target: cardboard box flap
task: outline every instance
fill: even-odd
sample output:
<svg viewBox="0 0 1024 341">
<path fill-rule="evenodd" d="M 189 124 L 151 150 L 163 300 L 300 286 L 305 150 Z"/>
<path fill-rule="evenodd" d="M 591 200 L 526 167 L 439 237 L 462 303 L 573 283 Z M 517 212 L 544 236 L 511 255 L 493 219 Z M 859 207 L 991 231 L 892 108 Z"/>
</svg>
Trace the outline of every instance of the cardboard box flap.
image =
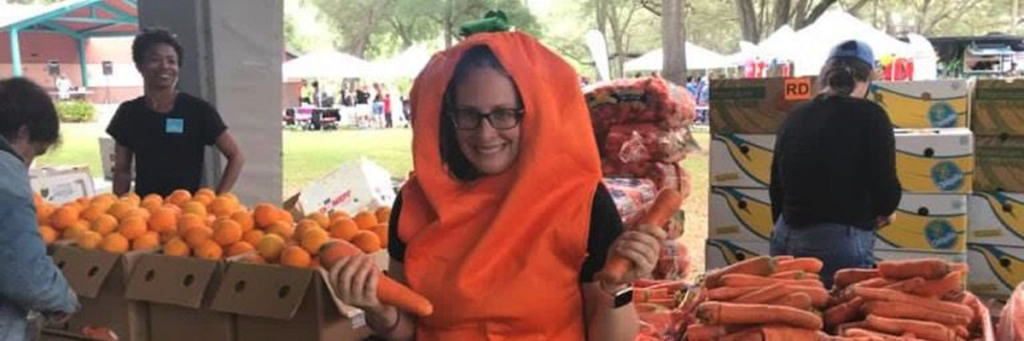
<svg viewBox="0 0 1024 341">
<path fill-rule="evenodd" d="M 74 291 L 80 296 L 91 298 L 96 298 L 100 290 L 116 265 L 118 265 L 119 255 L 98 251 L 83 250 L 78 247 L 60 247 L 55 250 L 52 257 L 54 262 L 62 271 Z"/>
<path fill-rule="evenodd" d="M 362 314 L 363 314 L 363 310 L 347 304 L 338 299 L 333 286 L 326 283 L 330 283 L 328 272 L 321 268 L 316 270 L 321 282 L 326 284 L 322 286 L 324 287 L 335 306 L 342 315 L 350 319 Z"/>
<path fill-rule="evenodd" d="M 300 269 L 275 266 L 238 263 L 230 263 L 215 293 L 210 309 L 217 311 L 249 316 L 254 316 L 286 320 L 291 319 L 300 307 L 316 272 L 310 269 Z"/>
<path fill-rule="evenodd" d="M 195 258 L 175 257 L 153 254 L 149 254 L 140 257 L 134 268 L 128 281 L 128 285 L 125 295 L 128 299 L 183 306 L 191 308 L 200 308 L 206 296 L 206 292 L 214 278 L 219 263 Z"/>
</svg>

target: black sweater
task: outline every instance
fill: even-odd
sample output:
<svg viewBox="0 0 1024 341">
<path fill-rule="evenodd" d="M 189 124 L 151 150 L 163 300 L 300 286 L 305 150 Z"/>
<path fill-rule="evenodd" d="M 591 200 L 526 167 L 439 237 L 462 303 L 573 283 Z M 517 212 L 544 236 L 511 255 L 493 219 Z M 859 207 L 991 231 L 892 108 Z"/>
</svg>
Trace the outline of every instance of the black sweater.
<svg viewBox="0 0 1024 341">
<path fill-rule="evenodd" d="M 837 223 L 873 229 L 877 217 L 890 215 L 895 211 L 901 197 L 901 187 L 895 171 L 895 139 L 892 125 L 884 109 L 875 103 L 863 99 L 837 96 L 819 96 L 813 100 L 794 108 L 778 131 L 774 151 L 770 188 L 774 222 L 782 215 L 789 226 L 797 227 L 819 223 Z"/>
</svg>

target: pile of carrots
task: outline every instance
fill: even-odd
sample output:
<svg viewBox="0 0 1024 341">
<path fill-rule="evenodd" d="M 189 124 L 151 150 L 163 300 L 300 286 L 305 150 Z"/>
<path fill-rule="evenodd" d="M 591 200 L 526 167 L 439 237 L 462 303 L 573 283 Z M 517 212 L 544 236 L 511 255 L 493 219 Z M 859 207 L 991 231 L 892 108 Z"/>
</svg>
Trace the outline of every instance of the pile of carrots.
<svg viewBox="0 0 1024 341">
<path fill-rule="evenodd" d="M 840 336 L 839 340 L 902 340 L 957 341 L 981 338 L 982 323 L 980 314 L 971 303 L 977 299 L 963 289 L 968 267 L 960 263 L 950 263 L 937 259 L 917 259 L 913 260 L 880 262 L 876 269 L 845 269 L 836 273 L 831 308 L 825 311 L 824 318 L 826 326 Z"/>
<path fill-rule="evenodd" d="M 819 278 L 823 263 L 815 258 L 771 257 L 763 256 L 745 260 L 705 275 L 703 283 L 703 302 L 696 306 L 694 313 L 700 323 L 689 326 L 686 332 L 686 341 L 783 341 L 822 340 L 828 337 L 822 331 L 824 322 L 818 311 L 826 307 L 831 297 Z"/>
</svg>

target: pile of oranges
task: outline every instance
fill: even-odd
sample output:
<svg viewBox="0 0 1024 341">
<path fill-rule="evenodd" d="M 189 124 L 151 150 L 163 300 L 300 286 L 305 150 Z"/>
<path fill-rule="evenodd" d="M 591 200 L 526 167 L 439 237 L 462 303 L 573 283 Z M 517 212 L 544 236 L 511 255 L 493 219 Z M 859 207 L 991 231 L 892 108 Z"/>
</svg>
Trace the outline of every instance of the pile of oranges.
<svg viewBox="0 0 1024 341">
<path fill-rule="evenodd" d="M 303 268 L 316 266 L 320 247 L 331 239 L 342 239 L 350 242 L 369 254 L 387 246 L 390 209 L 385 207 L 372 211 L 363 211 L 351 216 L 343 211 L 329 214 L 313 213 L 297 221 L 290 212 L 268 203 L 258 204 L 251 210 L 240 203 L 237 197 L 229 193 L 217 195 L 210 189 L 201 189 L 194 194 L 181 189 L 164 198 L 158 195 L 149 195 L 143 198 L 131 193 L 119 198 L 109 193 L 89 198 L 84 198 L 59 206 L 46 202 L 37 193 L 35 200 L 40 234 L 48 245 L 60 240 L 69 240 L 82 249 L 99 250 L 118 254 L 137 250 L 156 250 L 170 256 L 194 257 L 215 261 L 235 256 L 240 260 L 259 264 L 268 263 Z"/>
</svg>

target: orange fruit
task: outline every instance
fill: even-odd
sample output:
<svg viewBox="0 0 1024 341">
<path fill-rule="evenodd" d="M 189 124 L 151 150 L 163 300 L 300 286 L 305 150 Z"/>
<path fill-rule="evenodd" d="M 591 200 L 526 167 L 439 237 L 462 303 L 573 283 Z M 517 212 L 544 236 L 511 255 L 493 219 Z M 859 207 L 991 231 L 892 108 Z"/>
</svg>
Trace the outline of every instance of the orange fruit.
<svg viewBox="0 0 1024 341">
<path fill-rule="evenodd" d="M 354 220 L 359 228 L 365 230 L 370 229 L 379 223 L 375 214 L 367 211 L 364 211 L 359 213 L 355 216 Z"/>
<path fill-rule="evenodd" d="M 231 193 L 223 193 L 219 195 L 216 197 L 226 199 L 235 204 L 240 206 L 241 205 L 241 201 L 240 200 L 235 194 Z"/>
<path fill-rule="evenodd" d="M 130 202 L 123 200 L 119 200 L 109 207 L 106 213 L 111 215 L 120 220 L 124 219 L 136 208 Z"/>
<path fill-rule="evenodd" d="M 215 198 L 215 196 L 213 196 L 206 194 L 197 194 L 193 196 L 192 201 L 201 203 L 205 206 L 209 206 Z"/>
<path fill-rule="evenodd" d="M 277 221 L 277 209 L 273 205 L 265 203 L 261 203 L 255 206 L 253 215 L 256 225 L 263 228 L 267 227 L 273 223 Z"/>
<path fill-rule="evenodd" d="M 372 232 L 376 234 L 379 238 L 381 243 L 381 248 L 386 248 L 388 244 L 389 226 L 386 224 L 379 224 L 371 229 Z"/>
<path fill-rule="evenodd" d="M 360 231 L 352 238 L 351 242 L 365 253 L 369 254 L 377 251 L 381 249 L 381 242 L 379 237 L 374 233 L 370 231 Z"/>
<path fill-rule="evenodd" d="M 322 213 L 317 212 L 306 215 L 306 219 L 312 220 L 318 223 L 321 228 L 325 229 L 329 227 L 331 221 L 328 216 Z"/>
<path fill-rule="evenodd" d="M 136 217 L 140 218 L 144 221 L 148 221 L 151 217 L 151 213 L 147 210 L 143 208 L 135 208 L 137 209 L 133 209 L 123 218 L 120 220 L 126 219 L 132 217 Z"/>
<path fill-rule="evenodd" d="M 204 220 L 204 225 L 212 228 L 218 217 L 214 215 L 210 214 L 209 213 Z"/>
<path fill-rule="evenodd" d="M 358 231 L 360 230 L 354 220 L 348 219 L 339 219 L 331 224 L 330 230 L 330 234 L 332 237 L 349 241 L 353 238 Z"/>
<path fill-rule="evenodd" d="M 217 260 L 221 259 L 223 255 L 223 251 L 222 247 L 215 242 L 211 240 L 207 240 L 201 245 L 195 249 L 195 256 L 199 258 L 211 260 Z"/>
<path fill-rule="evenodd" d="M 148 232 L 132 241 L 132 250 L 148 250 L 158 248 L 160 245 L 160 235 L 156 232 L 152 231 L 148 231 Z"/>
<path fill-rule="evenodd" d="M 206 205 L 199 201 L 194 200 L 181 205 L 182 213 L 191 213 L 197 215 L 201 217 L 206 217 L 208 214 L 206 207 Z"/>
<path fill-rule="evenodd" d="M 212 239 L 220 245 L 226 247 L 241 241 L 243 234 L 242 226 L 236 222 L 228 218 L 221 218 L 214 223 Z"/>
<path fill-rule="evenodd" d="M 311 256 L 304 248 L 293 245 L 292 246 L 288 246 L 281 252 L 280 259 L 280 264 L 286 266 L 300 268 L 308 268 L 311 263 Z"/>
<path fill-rule="evenodd" d="M 238 210 L 238 205 L 232 202 L 228 199 L 223 197 L 216 198 L 210 203 L 208 208 L 211 213 L 219 217 L 224 216 L 229 216 L 234 213 Z"/>
<path fill-rule="evenodd" d="M 45 200 L 39 192 L 33 192 L 33 201 L 34 207 L 38 207 L 44 204 L 45 204 Z"/>
<path fill-rule="evenodd" d="M 80 226 L 76 223 L 61 232 L 61 239 L 77 240 L 79 235 L 84 232 L 90 232 L 89 228 Z"/>
<path fill-rule="evenodd" d="M 164 205 L 164 199 L 158 194 L 153 193 L 155 194 L 149 194 L 144 197 L 142 201 L 142 204 L 151 203 L 156 203 L 160 205 Z"/>
<path fill-rule="evenodd" d="M 39 226 L 39 232 L 43 240 L 47 245 L 51 244 L 57 240 L 58 236 L 58 232 L 50 226 L 44 226 Z"/>
<path fill-rule="evenodd" d="M 93 231 L 83 231 L 76 234 L 76 241 L 78 246 L 83 249 L 89 250 L 93 250 L 97 248 L 104 239 L 104 236 L 100 235 L 100 234 Z"/>
<path fill-rule="evenodd" d="M 129 251 L 130 244 L 129 239 L 122 235 L 118 233 L 113 233 L 104 237 L 99 246 L 100 249 L 104 251 L 117 254 L 121 254 Z"/>
<path fill-rule="evenodd" d="M 351 219 L 351 216 L 347 213 L 343 211 L 336 211 L 329 214 L 329 221 L 332 223 L 340 219 Z"/>
<path fill-rule="evenodd" d="M 376 218 L 379 223 L 385 223 L 389 222 L 391 214 L 391 208 L 386 206 L 385 206 L 378 208 L 375 212 L 375 214 Z"/>
<path fill-rule="evenodd" d="M 192 199 L 192 195 L 188 191 L 179 189 L 174 191 L 166 198 L 165 202 L 180 206 L 188 202 Z"/>
<path fill-rule="evenodd" d="M 205 242 L 211 238 L 213 234 L 213 230 L 211 228 L 204 226 L 194 227 L 184 231 L 183 237 L 190 247 L 198 249 L 198 247 L 202 246 Z"/>
<path fill-rule="evenodd" d="M 283 222 L 278 221 L 273 223 L 265 229 L 266 234 L 276 234 L 286 239 L 290 239 L 294 235 L 295 229 L 294 225 L 289 223 Z"/>
<path fill-rule="evenodd" d="M 301 238 L 301 246 L 312 255 L 318 254 L 321 247 L 331 239 L 327 232 L 318 228 L 306 231 Z"/>
<path fill-rule="evenodd" d="M 255 247 L 251 244 L 247 242 L 243 241 L 238 242 L 233 244 L 228 247 L 226 253 L 228 257 L 240 255 L 249 252 L 254 251 Z"/>
<path fill-rule="evenodd" d="M 80 215 L 80 219 L 81 219 L 91 222 L 101 215 L 105 214 L 106 210 L 101 206 L 92 204 L 82 211 Z"/>
<path fill-rule="evenodd" d="M 178 231 L 183 232 L 191 228 L 198 227 L 206 227 L 205 217 L 201 217 L 194 214 L 182 214 L 178 220 Z"/>
<path fill-rule="evenodd" d="M 148 222 L 149 230 L 161 233 L 167 233 L 176 230 L 178 222 L 177 219 L 177 212 L 169 208 L 159 207 L 152 214 Z"/>
<path fill-rule="evenodd" d="M 249 212 L 243 211 L 238 211 L 231 215 L 231 219 L 238 223 L 242 227 L 243 231 L 247 232 L 253 230 L 255 226 L 255 221 L 253 217 Z"/>
<path fill-rule="evenodd" d="M 129 192 L 121 197 L 121 200 L 125 200 L 131 203 L 132 203 L 132 205 L 137 207 L 141 204 L 142 198 L 138 196 L 139 195 L 133 192 Z"/>
<path fill-rule="evenodd" d="M 139 206 L 142 208 L 150 212 L 151 214 L 154 213 L 164 206 L 162 204 L 154 202 L 144 202 Z"/>
<path fill-rule="evenodd" d="M 49 204 L 43 204 L 36 207 L 37 221 L 40 225 L 47 225 L 51 224 L 51 215 L 56 211 L 55 207 Z"/>
<path fill-rule="evenodd" d="M 103 214 L 95 219 L 90 226 L 92 230 L 104 236 L 114 232 L 118 228 L 119 224 L 118 220 L 112 216 L 108 214 Z"/>
<path fill-rule="evenodd" d="M 277 210 L 278 221 L 290 223 L 294 224 L 295 220 L 293 214 L 286 210 L 281 209 Z"/>
<path fill-rule="evenodd" d="M 118 233 L 129 240 L 133 240 L 145 234 L 148 230 L 146 222 L 143 218 L 136 216 L 131 216 L 120 222 Z"/>
<path fill-rule="evenodd" d="M 285 247 L 285 240 L 280 236 L 272 234 L 269 234 L 264 236 L 256 246 L 256 249 L 260 256 L 269 262 L 275 262 L 280 258 L 282 251 Z"/>
<path fill-rule="evenodd" d="M 164 246 L 163 254 L 173 256 L 188 257 L 191 253 L 191 249 L 185 241 L 179 237 L 174 237 L 167 242 Z"/>
<path fill-rule="evenodd" d="M 59 230 L 63 230 L 80 219 L 80 210 L 74 206 L 66 205 L 56 210 L 50 217 L 52 227 Z"/>
<path fill-rule="evenodd" d="M 211 188 L 204 187 L 199 189 L 195 192 L 195 196 L 203 196 L 214 197 L 214 199 L 217 195 L 216 194 Z"/>
<path fill-rule="evenodd" d="M 108 208 L 119 200 L 114 194 L 110 193 L 105 193 L 96 196 L 91 199 L 90 202 L 93 205 L 98 205 L 102 207 L 106 207 Z"/>
<path fill-rule="evenodd" d="M 304 236 L 306 232 L 313 230 L 323 230 L 323 228 L 315 221 L 308 219 L 304 219 L 297 224 L 293 237 L 294 236 L 298 241 Z"/>
<path fill-rule="evenodd" d="M 257 230 L 251 230 L 244 233 L 242 239 L 243 241 L 247 242 L 252 245 L 257 245 L 263 237 L 265 235 L 263 231 Z"/>
</svg>

